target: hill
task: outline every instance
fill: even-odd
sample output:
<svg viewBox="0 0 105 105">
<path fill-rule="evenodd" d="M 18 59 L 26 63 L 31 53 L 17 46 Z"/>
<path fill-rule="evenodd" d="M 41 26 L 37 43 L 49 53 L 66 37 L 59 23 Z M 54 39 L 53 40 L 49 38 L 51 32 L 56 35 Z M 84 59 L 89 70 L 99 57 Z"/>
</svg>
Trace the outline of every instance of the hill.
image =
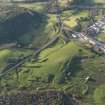
<svg viewBox="0 0 105 105">
<path fill-rule="evenodd" d="M 92 49 L 90 45 L 72 37 L 70 32 L 66 31 L 63 34 L 57 25 L 56 18 L 56 13 L 49 13 L 46 10 L 46 5 L 41 2 L 35 2 L 30 4 L 25 3 L 21 3 L 12 5 L 1 5 L 0 8 L 0 42 L 2 45 L 10 43 L 16 43 L 16 45 L 12 47 L 0 49 L 0 54 L 0 95 L 2 96 L 9 95 L 7 96 L 15 95 L 22 92 L 26 91 L 30 93 L 35 92 L 40 92 L 54 90 L 59 91 L 65 93 L 62 99 L 70 99 L 70 96 L 73 96 L 73 99 L 84 105 L 98 105 L 98 102 L 102 103 L 104 95 L 102 93 L 104 89 L 105 79 L 105 62 L 104 58 L 105 56 L 101 53 Z M 91 25 L 92 23 L 89 17 L 89 11 L 85 9 L 84 10 L 70 9 L 65 6 L 65 1 L 60 1 L 62 10 L 60 14 L 61 18 L 64 22 L 66 26 L 70 28 L 79 32 L 83 31 Z M 9 69 L 20 62 L 20 61 L 24 60 L 25 62 L 13 69 Z M 103 39 L 102 35 L 105 33 L 99 33 L 95 38 L 99 38 Z M 99 14 L 95 18 L 94 16 L 95 21 L 104 16 Z M 67 105 L 69 104 L 65 102 L 65 103 L 60 105 Z M 96 3 L 100 3 L 97 0 Z M 58 101 L 57 105 L 60 103 Z M 100 93 L 99 95 L 98 97 L 98 93 Z M 93 37 L 92 35 L 89 36 Z M 45 95 L 46 98 L 46 92 Z"/>
<path fill-rule="evenodd" d="M 34 39 L 36 39 L 36 41 L 38 41 L 36 37 L 37 37 L 37 31 L 39 35 L 40 37 L 43 31 L 44 34 L 44 25 L 46 25 L 47 21 L 47 17 L 40 13 L 33 11 L 20 7 L 19 7 L 15 5 L 14 6 L 12 5 L 1 5 L 0 8 L 0 43 L 19 42 L 17 43 L 25 45 L 31 44 Z M 46 37 L 45 39 L 48 39 L 46 34 L 45 36 Z M 25 41 L 23 40 L 26 39 Z M 22 38 L 22 42 L 21 40 Z M 42 40 L 44 41 L 46 40 Z"/>
</svg>

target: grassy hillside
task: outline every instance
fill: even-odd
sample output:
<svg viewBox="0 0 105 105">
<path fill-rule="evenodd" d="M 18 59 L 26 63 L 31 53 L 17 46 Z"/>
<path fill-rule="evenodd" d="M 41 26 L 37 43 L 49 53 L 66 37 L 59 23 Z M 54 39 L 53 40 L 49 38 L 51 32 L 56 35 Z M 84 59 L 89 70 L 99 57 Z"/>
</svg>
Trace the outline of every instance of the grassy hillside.
<svg viewBox="0 0 105 105">
<path fill-rule="evenodd" d="M 45 5 L 43 7 L 41 2 L 30 4 L 18 4 L 19 8 L 16 5 L 15 10 L 9 9 L 7 16 L 3 15 L 4 10 L 2 11 L 0 24 L 0 43 L 8 43 L 16 41 L 18 44 L 23 46 L 12 48 L 4 49 L 0 50 L 0 73 L 5 73 L 8 69 L 8 64 L 12 65 L 17 62 L 21 58 L 31 54 L 35 54 L 39 48 L 43 46 L 48 42 L 55 37 L 59 35 L 59 40 L 54 43 L 50 46 L 39 53 L 38 57 L 33 56 L 16 69 L 9 71 L 9 74 L 5 74 L 4 76 L 0 77 L 0 95 L 7 95 L 14 94 L 23 90 L 28 90 L 29 92 L 36 91 L 40 91 L 52 89 L 63 91 L 63 92 L 72 94 L 82 99 L 83 103 L 89 103 L 89 105 L 103 105 L 104 100 L 104 96 L 103 91 L 104 93 L 105 75 L 105 56 L 100 54 L 85 46 L 85 44 L 76 39 L 71 38 L 66 44 L 63 35 L 59 29 L 56 24 L 56 14 L 44 14 L 46 13 L 45 9 L 44 11 Z M 60 14 L 62 19 L 67 26 L 74 28 L 78 25 L 78 20 L 81 20 L 81 25 L 86 26 L 90 21 L 87 20 L 83 22 L 82 19 L 88 18 L 89 12 L 86 10 L 65 10 Z M 97 35 L 97 39 L 104 41 L 104 34 Z M 60 3 L 62 8 L 66 2 L 64 0 Z M 18 9 L 18 14 L 15 13 Z M 7 69 L 2 69 L 6 67 Z M 100 104 L 96 103 L 100 102 Z"/>
<path fill-rule="evenodd" d="M 8 6 L 4 5 L 5 6 L 1 6 L 0 23 L 0 43 L 6 43 L 17 42 L 22 45 L 27 45 L 27 47 L 30 43 L 31 44 L 36 41 L 37 45 L 36 44 L 37 48 L 39 44 L 40 47 L 40 44 L 39 39 L 43 39 L 41 42 L 42 44 L 46 42 L 48 39 L 48 33 L 50 29 L 51 31 L 51 26 L 49 26 L 47 30 L 46 30 L 48 19 L 47 15 L 46 17 L 43 13 L 41 13 L 34 11 L 26 9 L 21 7 L 15 6 L 10 6 L 12 5 Z M 4 12 L 7 12 L 7 14 L 3 15 Z M 44 36 L 44 39 L 43 38 Z"/>
</svg>

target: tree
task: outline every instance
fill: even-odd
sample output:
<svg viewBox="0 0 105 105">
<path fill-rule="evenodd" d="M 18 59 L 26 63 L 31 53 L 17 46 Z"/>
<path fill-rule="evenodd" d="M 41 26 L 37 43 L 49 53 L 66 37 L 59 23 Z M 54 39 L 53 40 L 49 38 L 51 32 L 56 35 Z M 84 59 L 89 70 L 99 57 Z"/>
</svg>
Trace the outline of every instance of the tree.
<svg viewBox="0 0 105 105">
<path fill-rule="evenodd" d="M 55 76 L 52 74 L 48 74 L 48 83 L 52 82 L 52 80 L 53 80 Z"/>
</svg>

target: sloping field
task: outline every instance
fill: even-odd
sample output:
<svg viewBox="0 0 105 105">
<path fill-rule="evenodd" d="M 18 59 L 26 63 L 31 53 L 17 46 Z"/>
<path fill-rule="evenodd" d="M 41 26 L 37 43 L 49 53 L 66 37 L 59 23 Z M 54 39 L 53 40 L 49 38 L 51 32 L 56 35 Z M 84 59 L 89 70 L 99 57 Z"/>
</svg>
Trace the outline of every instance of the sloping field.
<svg viewBox="0 0 105 105">
<path fill-rule="evenodd" d="M 96 4 L 97 3 L 105 3 L 105 0 L 94 0 Z"/>
</svg>

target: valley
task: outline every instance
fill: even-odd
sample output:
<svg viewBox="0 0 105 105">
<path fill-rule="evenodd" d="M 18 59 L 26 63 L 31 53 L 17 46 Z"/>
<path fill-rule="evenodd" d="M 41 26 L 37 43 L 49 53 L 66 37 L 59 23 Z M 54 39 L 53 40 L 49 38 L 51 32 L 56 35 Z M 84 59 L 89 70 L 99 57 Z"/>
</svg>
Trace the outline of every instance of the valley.
<svg viewBox="0 0 105 105">
<path fill-rule="evenodd" d="M 104 97 L 105 97 L 104 91 L 105 85 L 105 41 L 105 4 L 104 0 L 88 0 L 90 1 L 82 0 L 44 0 L 28 2 L 29 1 L 6 1 L 0 2 L 0 104 L 1 105 L 8 105 L 4 103 L 6 99 L 8 104 L 9 105 L 57 105 L 104 105 L 105 101 Z M 15 99 L 18 104 L 13 103 Z M 17 98 L 23 96 L 23 98 Z M 30 101 L 25 101 L 25 99 L 28 100 Z M 1 100 L 4 100 L 3 103 Z"/>
</svg>

